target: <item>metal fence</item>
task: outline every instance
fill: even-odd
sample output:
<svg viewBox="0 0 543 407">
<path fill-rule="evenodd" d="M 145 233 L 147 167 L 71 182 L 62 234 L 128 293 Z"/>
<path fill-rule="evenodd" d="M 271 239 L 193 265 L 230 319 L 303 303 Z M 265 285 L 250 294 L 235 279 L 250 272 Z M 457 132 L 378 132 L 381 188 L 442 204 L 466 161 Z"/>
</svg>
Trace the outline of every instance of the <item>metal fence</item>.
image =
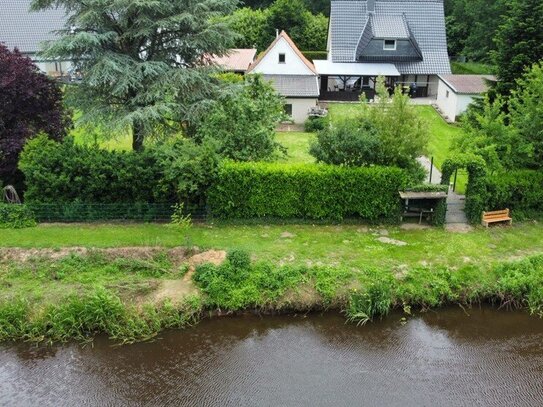
<svg viewBox="0 0 543 407">
<path fill-rule="evenodd" d="M 115 203 L 111 204 L 99 203 L 39 203 L 30 203 L 26 205 L 34 214 L 38 222 L 83 222 L 106 221 L 129 221 L 160 222 L 169 221 L 174 211 L 175 202 L 169 203 Z M 207 217 L 205 208 L 193 208 L 190 210 L 185 210 L 185 213 L 190 213 L 193 219 L 198 220 L 203 220 Z"/>
</svg>

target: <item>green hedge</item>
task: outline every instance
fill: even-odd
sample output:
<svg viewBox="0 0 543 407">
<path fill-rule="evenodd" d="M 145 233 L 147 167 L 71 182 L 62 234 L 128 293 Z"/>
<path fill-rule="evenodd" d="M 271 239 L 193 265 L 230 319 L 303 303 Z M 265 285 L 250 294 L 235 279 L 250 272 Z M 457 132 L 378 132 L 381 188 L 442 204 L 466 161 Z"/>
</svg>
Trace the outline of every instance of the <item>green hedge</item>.
<svg viewBox="0 0 543 407">
<path fill-rule="evenodd" d="M 543 213 L 543 171 L 525 170 L 518 170 L 505 173 L 494 174 L 486 177 L 486 202 L 485 206 L 486 210 L 496 210 L 508 208 L 512 211 L 514 217 L 518 219 L 522 219 L 541 216 Z"/>
<path fill-rule="evenodd" d="M 401 169 L 389 167 L 372 167 L 354 168 L 309 164 L 290 165 L 262 163 L 225 163 L 220 169 L 217 183 L 209 190 L 208 203 L 208 210 L 214 216 L 228 219 L 269 218 L 295 218 L 340 220 L 347 217 L 359 217 L 369 220 L 385 219 L 398 220 L 401 208 L 398 191 L 407 187 L 409 183 L 408 175 Z"/>
<path fill-rule="evenodd" d="M 75 145 L 70 139 L 60 143 L 41 137 L 29 141 L 21 154 L 19 165 L 24 174 L 27 189 L 24 196 L 26 203 L 61 203 L 84 202 L 100 203 L 167 202 L 175 201 L 172 191 L 162 191 L 158 195 L 157 188 L 161 180 L 161 174 L 156 155 L 150 150 L 142 153 L 109 151 L 101 149 Z"/>
<path fill-rule="evenodd" d="M 32 227 L 36 225 L 36 222 L 34 214 L 26 205 L 16 204 L 4 204 L 0 203 L 0 229 L 11 228 L 19 228 Z"/>
<path fill-rule="evenodd" d="M 308 59 L 312 61 L 316 59 L 317 60 L 325 60 L 329 57 L 327 51 L 302 51 L 302 54 Z"/>
</svg>

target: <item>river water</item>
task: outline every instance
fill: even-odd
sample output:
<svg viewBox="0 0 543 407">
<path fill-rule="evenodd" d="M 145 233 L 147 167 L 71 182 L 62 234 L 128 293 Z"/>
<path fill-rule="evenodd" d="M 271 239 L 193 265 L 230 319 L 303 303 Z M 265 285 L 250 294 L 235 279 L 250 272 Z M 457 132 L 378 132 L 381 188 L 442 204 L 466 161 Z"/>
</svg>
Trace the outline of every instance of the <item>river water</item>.
<svg viewBox="0 0 543 407">
<path fill-rule="evenodd" d="M 97 339 L 92 346 L 81 347 L 77 344 L 40 348 L 27 344 L 3 345 L 0 349 L 0 404 L 8 406 L 82 406 L 86 405 L 121 406 L 394 406 L 543 406 L 543 321 L 521 312 L 505 312 L 484 308 L 468 310 L 469 316 L 459 309 L 448 309 L 416 315 L 403 324 L 399 314 L 393 314 L 384 320 L 363 326 L 346 325 L 342 316 L 334 314 L 288 317 L 241 317 L 207 320 L 188 330 L 163 333 L 155 342 L 118 347 L 104 338 Z"/>
</svg>

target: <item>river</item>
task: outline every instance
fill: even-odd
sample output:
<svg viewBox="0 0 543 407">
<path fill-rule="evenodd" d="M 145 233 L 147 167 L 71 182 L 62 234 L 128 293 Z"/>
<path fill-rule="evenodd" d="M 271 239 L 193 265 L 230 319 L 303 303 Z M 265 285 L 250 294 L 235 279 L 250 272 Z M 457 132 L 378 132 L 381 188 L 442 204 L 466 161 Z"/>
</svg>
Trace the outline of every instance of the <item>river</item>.
<svg viewBox="0 0 543 407">
<path fill-rule="evenodd" d="M 518 312 L 497 311 L 486 307 L 468 310 L 469 316 L 460 309 L 447 309 L 415 315 L 403 324 L 400 314 L 393 314 L 381 321 L 359 327 L 346 324 L 342 316 L 334 314 L 302 316 L 260 317 L 250 316 L 206 320 L 188 330 L 165 332 L 153 342 L 116 347 L 105 338 L 98 338 L 91 347 L 71 344 L 48 347 L 37 347 L 23 343 L 0 346 L 0 404 L 8 406 L 78 406 L 93 405 L 107 406 L 396 406 L 543 406 L 543 320 Z"/>
</svg>

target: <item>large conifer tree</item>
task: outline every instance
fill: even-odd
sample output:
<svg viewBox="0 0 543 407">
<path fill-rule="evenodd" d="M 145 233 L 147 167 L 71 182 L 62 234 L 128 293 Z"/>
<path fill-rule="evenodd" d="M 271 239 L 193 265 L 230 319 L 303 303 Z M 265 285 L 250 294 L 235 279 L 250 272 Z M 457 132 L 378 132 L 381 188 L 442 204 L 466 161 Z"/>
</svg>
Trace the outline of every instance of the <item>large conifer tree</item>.
<svg viewBox="0 0 543 407">
<path fill-rule="evenodd" d="M 72 86 L 68 93 L 68 99 L 84 113 L 80 121 L 94 124 L 103 123 L 101 127 L 110 132 L 132 131 L 134 150 L 142 150 L 144 138 L 158 131 L 163 133 L 169 130 L 178 131 L 181 124 L 189 124 L 193 119 L 198 105 L 214 95 L 216 88 L 210 73 L 212 69 L 204 62 L 209 55 L 223 55 L 232 44 L 234 35 L 228 27 L 216 18 L 232 12 L 236 8 L 237 0 L 34 0 L 33 9 L 41 9 L 55 7 L 64 7 L 69 17 L 66 29 L 62 31 L 59 39 L 49 44 L 44 51 L 45 56 L 62 60 L 73 60 L 81 71 L 83 79 L 80 84 Z"/>
<path fill-rule="evenodd" d="M 543 59 L 543 31 L 542 27 L 543 17 L 543 0 L 514 0 L 509 3 L 509 10 L 505 18 L 504 24 L 500 26 L 495 40 L 497 49 L 494 55 L 494 60 L 497 67 L 497 73 L 499 81 L 497 89 L 499 93 L 507 96 L 515 87 L 515 81 L 520 78 L 531 65 Z"/>
</svg>

